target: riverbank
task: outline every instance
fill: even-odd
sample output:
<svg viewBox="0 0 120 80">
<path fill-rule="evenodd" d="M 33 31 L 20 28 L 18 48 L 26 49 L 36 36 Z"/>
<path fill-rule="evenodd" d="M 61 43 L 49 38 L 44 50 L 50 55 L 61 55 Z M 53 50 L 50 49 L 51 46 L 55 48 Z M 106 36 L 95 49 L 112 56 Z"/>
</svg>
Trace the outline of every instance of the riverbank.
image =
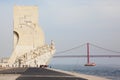
<svg viewBox="0 0 120 80">
<path fill-rule="evenodd" d="M 80 77 L 88 80 L 111 80 L 109 79 L 96 76 L 83 74 L 74 72 L 70 72 L 57 69 L 55 69 L 51 68 L 51 71 L 52 70 L 64 73 L 72 75 L 76 77 Z M 50 69 L 50 68 L 49 68 L 49 69 Z"/>
</svg>

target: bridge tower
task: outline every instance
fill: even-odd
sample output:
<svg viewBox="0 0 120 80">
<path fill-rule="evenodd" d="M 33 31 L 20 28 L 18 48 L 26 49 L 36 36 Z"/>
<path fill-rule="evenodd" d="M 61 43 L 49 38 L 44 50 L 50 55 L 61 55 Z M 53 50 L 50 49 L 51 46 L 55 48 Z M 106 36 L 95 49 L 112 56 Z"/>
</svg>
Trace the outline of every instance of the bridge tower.
<svg viewBox="0 0 120 80">
<path fill-rule="evenodd" d="M 97 64 L 93 63 L 90 63 L 90 50 L 89 43 L 87 43 L 87 64 L 84 65 L 87 66 L 95 66 Z"/>
</svg>

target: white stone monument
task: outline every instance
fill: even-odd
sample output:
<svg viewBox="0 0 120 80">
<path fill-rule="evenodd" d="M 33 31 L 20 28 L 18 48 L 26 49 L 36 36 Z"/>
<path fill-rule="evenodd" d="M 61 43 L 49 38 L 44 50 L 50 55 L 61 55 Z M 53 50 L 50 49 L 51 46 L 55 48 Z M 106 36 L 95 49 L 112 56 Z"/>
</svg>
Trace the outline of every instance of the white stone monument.
<svg viewBox="0 0 120 80">
<path fill-rule="evenodd" d="M 55 51 L 54 45 L 53 44 L 51 45 L 45 45 L 45 41 L 43 32 L 41 28 L 40 28 L 38 24 L 39 24 L 38 21 L 39 16 L 38 15 L 38 7 L 36 6 L 14 6 L 14 32 L 13 30 L 14 38 L 14 49 L 12 55 L 8 61 L 8 65 L 10 66 L 12 65 L 16 66 L 27 65 L 31 66 L 40 65 L 38 66 L 44 65 L 48 65 L 49 59 L 51 58 Z"/>
</svg>

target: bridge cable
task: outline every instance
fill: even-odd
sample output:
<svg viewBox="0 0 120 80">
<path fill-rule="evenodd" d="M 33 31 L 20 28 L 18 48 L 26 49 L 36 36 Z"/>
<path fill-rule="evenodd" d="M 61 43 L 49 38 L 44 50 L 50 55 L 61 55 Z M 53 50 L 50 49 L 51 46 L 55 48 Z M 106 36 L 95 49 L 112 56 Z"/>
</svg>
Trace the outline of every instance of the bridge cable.
<svg viewBox="0 0 120 80">
<path fill-rule="evenodd" d="M 77 46 L 63 51 L 55 52 L 58 54 L 65 53 L 79 48 L 87 44 L 83 44 L 78 46 Z"/>
<path fill-rule="evenodd" d="M 115 51 L 108 49 L 95 45 L 90 43 L 90 45 L 98 48 L 102 49 L 106 51 L 117 53 L 120 53 L 120 52 L 116 51 Z"/>
</svg>

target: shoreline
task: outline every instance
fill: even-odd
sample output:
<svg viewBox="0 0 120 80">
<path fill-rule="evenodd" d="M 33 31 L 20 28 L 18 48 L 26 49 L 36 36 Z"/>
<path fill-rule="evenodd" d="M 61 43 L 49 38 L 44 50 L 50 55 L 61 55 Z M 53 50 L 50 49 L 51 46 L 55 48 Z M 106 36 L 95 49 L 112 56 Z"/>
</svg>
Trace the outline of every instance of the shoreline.
<svg viewBox="0 0 120 80">
<path fill-rule="evenodd" d="M 90 80 L 112 80 L 104 77 L 101 77 L 97 76 L 84 74 L 75 72 L 64 71 L 59 69 L 48 68 L 46 69 L 57 71 L 63 73 L 64 73 L 75 76 L 75 77 L 79 77 Z"/>
</svg>

